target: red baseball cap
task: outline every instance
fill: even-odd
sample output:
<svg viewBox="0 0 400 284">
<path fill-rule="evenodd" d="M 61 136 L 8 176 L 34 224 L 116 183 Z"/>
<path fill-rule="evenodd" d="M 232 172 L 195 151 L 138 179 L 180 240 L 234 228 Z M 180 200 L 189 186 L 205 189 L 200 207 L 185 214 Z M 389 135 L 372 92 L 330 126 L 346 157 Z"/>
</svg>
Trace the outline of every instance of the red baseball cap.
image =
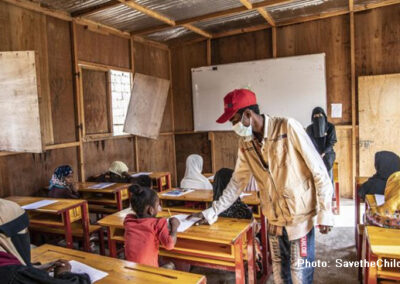
<svg viewBox="0 0 400 284">
<path fill-rule="evenodd" d="M 237 111 L 245 107 L 257 104 L 255 94 L 251 91 L 247 89 L 236 89 L 227 94 L 224 98 L 224 113 L 217 119 L 216 123 L 224 123 L 230 119 L 235 115 Z"/>
</svg>

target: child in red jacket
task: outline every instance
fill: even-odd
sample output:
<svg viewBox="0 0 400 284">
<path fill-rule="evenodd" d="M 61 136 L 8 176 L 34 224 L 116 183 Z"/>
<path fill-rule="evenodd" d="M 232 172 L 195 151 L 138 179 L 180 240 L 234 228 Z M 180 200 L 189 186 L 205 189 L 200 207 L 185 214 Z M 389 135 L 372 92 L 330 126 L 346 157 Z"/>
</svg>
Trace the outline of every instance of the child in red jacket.
<svg viewBox="0 0 400 284">
<path fill-rule="evenodd" d="M 156 215 L 162 210 L 160 205 L 158 196 L 156 192 L 149 188 L 136 185 L 132 185 L 129 189 L 132 194 L 131 201 L 131 206 L 135 214 L 131 214 L 127 215 L 124 221 L 125 233 L 125 256 L 127 260 L 142 264 L 159 267 L 158 259 L 159 245 L 161 244 L 165 249 L 170 250 L 175 247 L 177 230 L 180 221 L 176 218 L 169 218 L 170 228 L 168 230 L 168 223 L 166 218 L 156 218 Z"/>
</svg>

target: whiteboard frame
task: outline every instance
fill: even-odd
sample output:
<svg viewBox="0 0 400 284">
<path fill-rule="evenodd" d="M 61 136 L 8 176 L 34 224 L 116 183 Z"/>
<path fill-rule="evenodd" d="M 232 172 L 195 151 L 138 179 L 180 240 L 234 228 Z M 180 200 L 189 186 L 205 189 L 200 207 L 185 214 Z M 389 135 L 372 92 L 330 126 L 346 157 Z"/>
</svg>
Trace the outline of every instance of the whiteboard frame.
<svg viewBox="0 0 400 284">
<path fill-rule="evenodd" d="M 208 112 L 204 115 L 208 117 L 213 110 L 213 117 L 215 114 L 215 108 L 218 107 L 218 115 L 212 118 L 215 123 L 211 123 L 211 119 L 207 125 L 200 125 L 199 112 L 199 102 L 198 98 L 200 91 L 196 90 L 196 73 L 199 72 L 209 71 L 215 68 L 227 67 L 231 69 L 239 65 L 248 65 L 244 68 L 257 64 L 265 62 L 298 59 L 303 60 L 308 57 L 314 58 L 316 68 L 321 68 L 322 73 L 316 75 L 321 80 L 318 84 L 318 95 L 313 95 L 319 100 L 315 103 L 311 102 L 309 97 L 304 97 L 307 102 L 308 100 L 307 107 L 301 114 L 302 119 L 298 119 L 299 115 L 294 115 L 282 113 L 270 113 L 264 110 L 264 103 L 258 99 L 261 113 L 270 114 L 273 116 L 278 116 L 291 117 L 296 119 L 305 127 L 311 123 L 311 113 L 313 108 L 317 106 L 323 107 L 327 113 L 328 104 L 327 95 L 326 55 L 325 53 L 314 54 L 286 57 L 274 58 L 225 64 L 199 67 L 191 69 L 192 79 L 192 95 L 194 130 L 196 132 L 219 131 L 227 131 L 232 130 L 230 123 L 218 124 L 214 121 L 223 113 L 223 97 L 229 92 L 236 88 L 234 87 L 226 90 L 222 96 L 222 92 L 216 96 L 215 103 L 207 104 Z M 239 81 L 237 88 L 243 87 L 244 83 Z M 314 88 L 314 84 L 310 84 L 310 88 Z M 255 91 L 257 97 L 259 92 Z M 322 63 L 317 61 L 322 59 Z M 289 63 L 288 68 L 292 67 Z M 292 91 L 289 95 L 292 95 Z"/>
</svg>

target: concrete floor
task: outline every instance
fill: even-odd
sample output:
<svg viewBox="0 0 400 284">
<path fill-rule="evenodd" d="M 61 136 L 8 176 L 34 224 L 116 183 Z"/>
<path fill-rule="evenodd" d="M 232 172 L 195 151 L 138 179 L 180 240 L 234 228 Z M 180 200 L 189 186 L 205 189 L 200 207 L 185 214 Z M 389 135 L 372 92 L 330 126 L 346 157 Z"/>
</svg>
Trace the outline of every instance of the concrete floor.
<svg viewBox="0 0 400 284">
<path fill-rule="evenodd" d="M 335 215 L 335 227 L 329 234 L 325 235 L 316 232 L 316 260 L 327 261 L 330 267 L 325 267 L 315 268 L 313 284 L 336 284 L 340 283 L 347 284 L 358 283 L 357 278 L 357 268 L 343 268 L 336 266 L 336 260 L 352 261 L 356 260 L 356 253 L 354 235 L 354 201 L 347 199 L 341 199 L 341 215 Z M 234 273 L 208 269 L 198 267 L 194 267 L 190 272 L 206 275 L 208 284 L 226 284 L 235 283 L 235 278 Z M 270 284 L 274 283 L 272 276 L 265 284 Z"/>
</svg>

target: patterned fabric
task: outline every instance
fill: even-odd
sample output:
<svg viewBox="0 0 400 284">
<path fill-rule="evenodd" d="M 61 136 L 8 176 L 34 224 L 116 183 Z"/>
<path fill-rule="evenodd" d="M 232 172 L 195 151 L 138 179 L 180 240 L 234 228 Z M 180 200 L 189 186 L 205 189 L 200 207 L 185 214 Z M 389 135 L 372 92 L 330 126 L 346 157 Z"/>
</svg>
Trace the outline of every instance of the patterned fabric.
<svg viewBox="0 0 400 284">
<path fill-rule="evenodd" d="M 129 168 L 128 167 L 124 162 L 120 161 L 114 161 L 111 165 L 109 169 L 109 172 L 113 173 L 121 177 L 124 172 L 129 172 Z"/>
<path fill-rule="evenodd" d="M 252 213 L 249 207 L 245 204 L 239 198 L 227 209 L 218 215 L 224 217 L 242 219 L 252 219 Z M 222 168 L 215 175 L 213 186 L 214 195 L 212 200 L 217 200 L 221 197 L 224 190 L 227 186 L 232 176 L 233 171 L 232 169 Z"/>
<path fill-rule="evenodd" d="M 365 217 L 365 222 L 367 225 L 371 225 L 386 228 L 400 229 L 400 211 L 396 211 L 394 215 L 389 216 L 381 215 L 378 213 L 372 211 L 375 211 L 370 209 L 366 212 Z"/>
<path fill-rule="evenodd" d="M 54 187 L 59 188 L 64 188 L 68 187 L 66 183 L 65 178 L 69 175 L 73 173 L 71 166 L 67 165 L 63 165 L 55 169 L 54 174 L 53 174 L 51 179 L 50 180 L 50 186 L 49 188 L 50 190 L 54 188 Z"/>
<path fill-rule="evenodd" d="M 376 207 L 372 207 L 366 212 L 365 217 L 365 222 L 368 224 L 388 228 L 400 228 L 400 172 L 396 172 L 389 177 L 385 190 L 385 200 L 384 204 Z"/>
</svg>

